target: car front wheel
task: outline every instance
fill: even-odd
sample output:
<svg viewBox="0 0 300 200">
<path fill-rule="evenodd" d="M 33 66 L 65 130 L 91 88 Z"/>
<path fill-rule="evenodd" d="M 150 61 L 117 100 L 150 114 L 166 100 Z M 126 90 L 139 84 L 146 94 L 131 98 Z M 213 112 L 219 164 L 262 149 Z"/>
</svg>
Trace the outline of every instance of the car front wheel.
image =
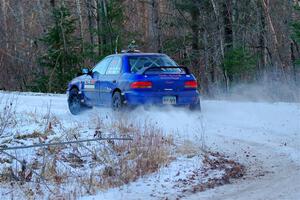
<svg viewBox="0 0 300 200">
<path fill-rule="evenodd" d="M 80 113 L 81 109 L 81 101 L 79 93 L 78 95 L 78 91 L 75 87 L 74 89 L 70 90 L 68 100 L 68 105 L 70 112 L 74 115 L 76 115 Z"/>
</svg>

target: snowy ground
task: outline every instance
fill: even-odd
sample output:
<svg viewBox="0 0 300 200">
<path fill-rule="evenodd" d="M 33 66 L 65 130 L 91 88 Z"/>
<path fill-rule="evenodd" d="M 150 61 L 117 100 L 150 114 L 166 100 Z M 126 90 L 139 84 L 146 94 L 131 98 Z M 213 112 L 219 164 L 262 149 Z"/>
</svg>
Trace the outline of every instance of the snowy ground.
<svg viewBox="0 0 300 200">
<path fill-rule="evenodd" d="M 163 128 L 165 132 L 173 135 L 176 141 L 192 140 L 201 147 L 206 146 L 207 149 L 221 152 L 245 165 L 247 169 L 247 175 L 233 183 L 202 192 L 183 196 L 187 199 L 300 199 L 300 104 L 286 103 L 264 103 L 217 101 L 202 101 L 203 110 L 201 114 L 188 112 L 182 109 L 157 109 L 145 110 L 140 108 L 125 116 L 135 120 L 149 120 Z M 195 156 L 191 159 L 179 158 L 167 168 L 162 168 L 159 172 L 140 179 L 130 184 L 103 192 L 99 192 L 94 196 L 87 196 L 83 199 L 131 199 L 161 199 L 167 190 L 168 198 L 173 199 L 169 192 L 175 192 L 165 180 L 171 179 L 173 181 L 180 178 L 180 174 L 189 173 L 189 167 L 194 168 L 199 164 L 199 157 Z M 19 94 L 15 93 L 18 102 L 17 113 L 36 112 L 47 112 L 50 104 L 52 113 L 67 122 L 88 121 L 91 115 L 112 115 L 109 109 L 97 108 L 86 111 L 78 116 L 72 116 L 67 108 L 65 95 L 57 95 Z"/>
</svg>

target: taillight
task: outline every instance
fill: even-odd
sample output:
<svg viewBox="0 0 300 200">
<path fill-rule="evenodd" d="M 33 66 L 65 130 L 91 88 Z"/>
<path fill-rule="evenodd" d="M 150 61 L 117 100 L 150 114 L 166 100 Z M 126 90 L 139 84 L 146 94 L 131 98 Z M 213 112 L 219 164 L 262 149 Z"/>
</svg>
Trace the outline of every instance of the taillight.
<svg viewBox="0 0 300 200">
<path fill-rule="evenodd" d="M 194 81 L 186 81 L 185 84 L 185 88 L 195 88 L 196 89 L 198 85 L 196 80 L 192 80 Z"/>
<path fill-rule="evenodd" d="M 146 81 L 137 81 L 139 82 L 135 82 L 131 83 L 130 87 L 133 89 L 146 88 L 152 88 L 152 82 Z"/>
</svg>

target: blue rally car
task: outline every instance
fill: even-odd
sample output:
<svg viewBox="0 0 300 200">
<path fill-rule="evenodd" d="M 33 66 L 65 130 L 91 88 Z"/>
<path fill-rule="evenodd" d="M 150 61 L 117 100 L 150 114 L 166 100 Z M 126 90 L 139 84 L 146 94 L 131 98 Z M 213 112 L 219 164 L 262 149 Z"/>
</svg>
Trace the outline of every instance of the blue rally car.
<svg viewBox="0 0 300 200">
<path fill-rule="evenodd" d="M 132 107 L 140 105 L 165 105 L 184 106 L 188 107 L 192 110 L 200 110 L 200 95 L 197 89 L 197 82 L 195 78 L 186 67 L 182 67 L 176 64 L 171 58 L 164 54 L 152 53 L 126 53 L 110 55 L 101 60 L 92 70 L 86 68 L 82 70 L 82 74 L 74 79 L 69 83 L 67 91 L 69 108 L 71 113 L 77 115 L 83 107 L 102 106 L 110 106 L 114 110 L 119 110 L 124 107 Z"/>
</svg>

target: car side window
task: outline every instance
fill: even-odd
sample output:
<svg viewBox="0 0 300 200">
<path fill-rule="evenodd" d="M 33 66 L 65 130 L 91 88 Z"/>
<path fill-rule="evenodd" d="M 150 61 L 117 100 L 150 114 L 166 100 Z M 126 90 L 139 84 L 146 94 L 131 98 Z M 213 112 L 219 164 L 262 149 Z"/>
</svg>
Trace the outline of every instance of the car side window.
<svg viewBox="0 0 300 200">
<path fill-rule="evenodd" d="M 117 56 L 115 56 L 110 63 L 106 72 L 107 75 L 115 75 L 120 74 L 122 64 L 121 61 L 121 57 Z"/>
<path fill-rule="evenodd" d="M 93 70 L 93 72 L 97 72 L 101 75 L 104 75 L 107 70 L 108 67 L 111 62 L 112 58 L 113 57 L 109 57 L 107 58 L 106 58 L 101 61 L 97 64 L 96 65 Z"/>
</svg>

